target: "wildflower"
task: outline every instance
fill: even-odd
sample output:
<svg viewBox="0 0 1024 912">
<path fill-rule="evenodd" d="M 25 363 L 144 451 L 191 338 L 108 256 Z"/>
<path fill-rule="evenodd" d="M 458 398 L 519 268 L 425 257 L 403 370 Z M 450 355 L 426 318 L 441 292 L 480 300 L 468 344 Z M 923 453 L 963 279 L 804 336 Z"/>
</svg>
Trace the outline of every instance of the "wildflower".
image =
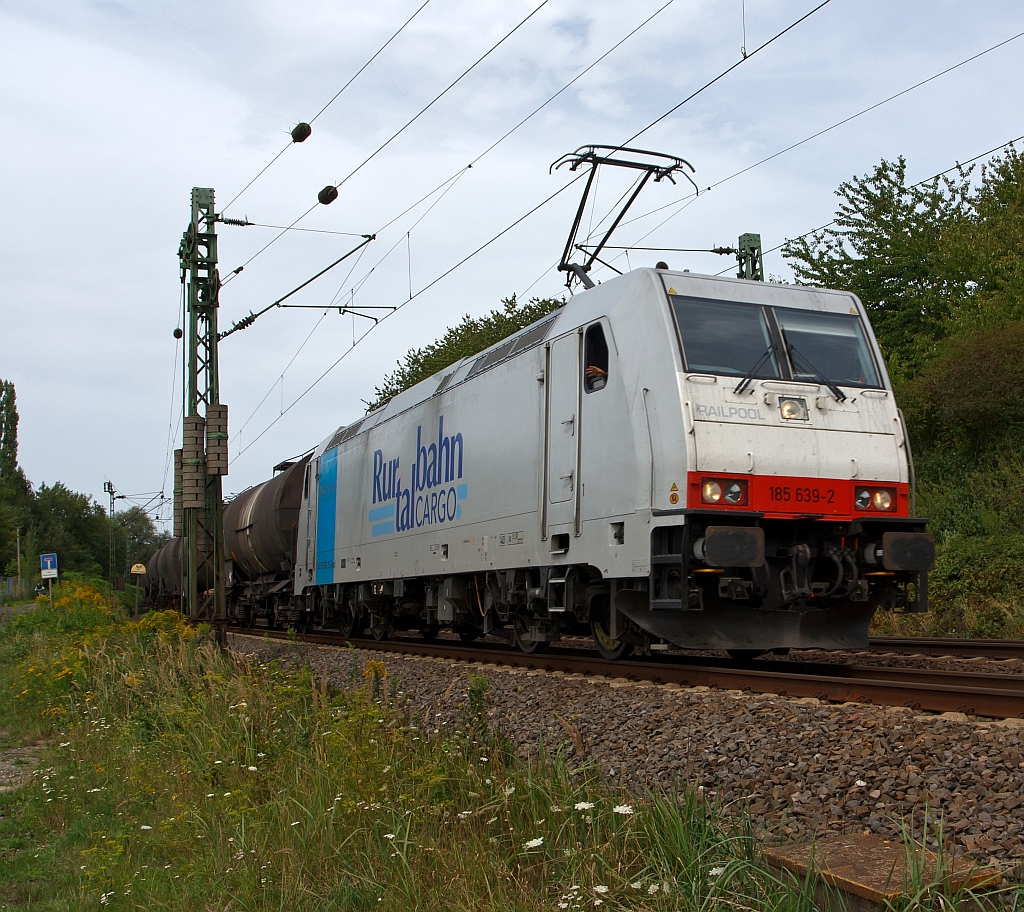
<svg viewBox="0 0 1024 912">
<path fill-rule="evenodd" d="M 266 755 L 263 753 L 258 753 L 257 756 L 257 758 L 264 758 Z"/>
<path fill-rule="evenodd" d="M 613 813 L 621 815 L 632 815 L 634 811 L 631 805 L 618 805 L 613 808 Z"/>
<path fill-rule="evenodd" d="M 574 808 L 578 811 L 583 811 L 592 809 L 595 805 L 591 802 L 584 801 L 580 801 L 575 804 Z"/>
<path fill-rule="evenodd" d="M 649 895 L 655 895 L 659 890 L 659 884 L 655 883 L 649 886 L 647 891 Z"/>
<path fill-rule="evenodd" d="M 395 838 L 395 834 L 391 833 L 387 833 L 386 835 L 385 833 L 383 838 L 390 840 L 392 840 Z"/>
<path fill-rule="evenodd" d="M 721 875 L 725 872 L 726 868 L 723 866 L 717 866 L 710 869 L 709 874 L 712 877 L 717 877 Z"/>
<path fill-rule="evenodd" d="M 205 796 L 208 798 L 212 798 L 215 797 L 215 794 L 213 793 L 209 793 Z"/>
<path fill-rule="evenodd" d="M 141 825 L 139 829 L 145 831 L 152 830 L 152 827 L 148 825 Z"/>
<path fill-rule="evenodd" d="M 228 797 L 231 796 L 232 792 L 228 791 L 224 793 L 224 797 Z"/>
<path fill-rule="evenodd" d="M 457 815 L 460 819 L 464 819 L 469 816 L 473 813 L 470 809 L 465 811 L 461 812 Z"/>
<path fill-rule="evenodd" d="M 543 844 L 544 840 L 543 836 L 542 836 L 527 841 L 524 845 L 524 849 L 531 849 L 538 848 Z"/>
<path fill-rule="evenodd" d="M 599 899 L 594 899 L 592 904 L 596 907 L 597 906 L 603 905 L 603 900 Z"/>
<path fill-rule="evenodd" d="M 220 765 L 224 762 L 220 760 L 216 760 L 218 761 L 214 761 L 214 765 Z"/>
<path fill-rule="evenodd" d="M 109 898 L 114 895 L 115 895 L 115 891 L 112 891 L 108 893 L 103 893 L 100 898 L 100 904 L 106 906 L 109 902 Z"/>
<path fill-rule="evenodd" d="M 511 796 L 515 791 L 515 785 L 508 785 L 504 790 L 504 795 L 507 797 Z"/>
<path fill-rule="evenodd" d="M 255 766 L 249 766 L 248 769 L 248 771 L 252 771 L 253 772 L 257 771 L 257 767 Z"/>
<path fill-rule="evenodd" d="M 608 886 L 604 885 L 597 885 L 592 889 L 597 893 L 602 894 L 606 894 L 609 890 Z"/>
<path fill-rule="evenodd" d="M 487 825 L 490 825 L 494 823 L 499 819 L 496 816 L 491 818 L 491 819 L 487 821 Z"/>
<path fill-rule="evenodd" d="M 642 881 L 638 881 L 630 884 L 630 887 L 634 890 L 640 890 L 642 887 Z"/>
<path fill-rule="evenodd" d="M 290 824 L 292 827 L 297 826 L 300 824 L 300 821 L 295 821 Z"/>
<path fill-rule="evenodd" d="M 551 808 L 551 812 L 554 813 L 558 813 L 562 812 L 562 808 L 554 804 Z"/>
</svg>

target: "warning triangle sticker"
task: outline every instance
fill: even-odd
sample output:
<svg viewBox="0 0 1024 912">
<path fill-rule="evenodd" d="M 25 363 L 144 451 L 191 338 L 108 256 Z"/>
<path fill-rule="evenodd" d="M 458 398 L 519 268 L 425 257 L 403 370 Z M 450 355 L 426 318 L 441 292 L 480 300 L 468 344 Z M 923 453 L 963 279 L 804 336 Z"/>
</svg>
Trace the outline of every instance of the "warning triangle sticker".
<svg viewBox="0 0 1024 912">
<path fill-rule="evenodd" d="M 671 486 L 670 491 L 672 492 L 676 492 L 679 490 L 677 485 L 678 484 L 674 483 Z"/>
</svg>

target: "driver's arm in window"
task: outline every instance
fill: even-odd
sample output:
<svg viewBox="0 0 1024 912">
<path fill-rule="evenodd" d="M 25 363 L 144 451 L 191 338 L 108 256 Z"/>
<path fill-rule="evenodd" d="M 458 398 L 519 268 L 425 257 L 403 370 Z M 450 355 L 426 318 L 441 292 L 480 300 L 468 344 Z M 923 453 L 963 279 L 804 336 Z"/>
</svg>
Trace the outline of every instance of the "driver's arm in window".
<svg viewBox="0 0 1024 912">
<path fill-rule="evenodd" d="M 586 332 L 584 342 L 585 365 L 584 370 L 584 386 L 587 393 L 602 389 L 607 384 L 609 364 L 609 352 L 601 324 L 593 324 Z"/>
</svg>

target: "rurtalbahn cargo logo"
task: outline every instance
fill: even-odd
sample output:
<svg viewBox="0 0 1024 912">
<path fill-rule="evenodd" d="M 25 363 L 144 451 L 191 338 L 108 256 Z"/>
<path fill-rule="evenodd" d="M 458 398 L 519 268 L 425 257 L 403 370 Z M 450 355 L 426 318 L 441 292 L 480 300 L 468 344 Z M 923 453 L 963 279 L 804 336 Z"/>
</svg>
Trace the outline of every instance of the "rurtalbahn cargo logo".
<svg viewBox="0 0 1024 912">
<path fill-rule="evenodd" d="M 373 455 L 372 506 L 367 515 L 373 537 L 451 522 L 462 517 L 461 504 L 467 499 L 468 485 L 459 483 L 463 476 L 464 441 L 461 433 L 445 436 L 443 415 L 438 418 L 437 442 L 425 443 L 421 426 L 417 426 L 415 452 L 411 467 L 408 484 L 403 483 L 401 457 L 386 459 L 382 450 L 376 450 Z"/>
</svg>

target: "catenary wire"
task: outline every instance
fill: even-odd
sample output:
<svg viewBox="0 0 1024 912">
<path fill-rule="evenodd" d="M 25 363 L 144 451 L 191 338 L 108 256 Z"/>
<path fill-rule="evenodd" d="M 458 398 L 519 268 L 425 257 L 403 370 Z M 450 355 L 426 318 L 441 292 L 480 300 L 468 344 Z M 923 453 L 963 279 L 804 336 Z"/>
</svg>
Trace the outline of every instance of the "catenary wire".
<svg viewBox="0 0 1024 912">
<path fill-rule="evenodd" d="M 739 66 L 773 43 L 827 5 L 832 0 L 825 0 L 786 27 L 752 51 L 743 55 L 741 59 L 710 80 L 649 124 L 623 142 L 621 146 L 627 146 L 654 126 L 674 113 L 690 101 L 723 78 Z M 611 214 L 614 208 L 598 223 L 598 229 Z M 592 230 L 587 237 L 588 242 L 592 236 Z"/>
<path fill-rule="evenodd" d="M 487 155 L 567 90 L 580 79 L 671 5 L 675 0 L 669 0 L 593 61 L 568 82 L 480 153 L 466 166 L 462 168 L 384 225 L 377 233 L 382 232 L 453 181 L 460 179 L 467 171 L 477 164 Z"/>
<path fill-rule="evenodd" d="M 477 161 L 485 155 L 516 130 L 524 124 L 551 101 L 563 92 L 609 54 L 613 51 L 661 12 L 673 1 L 669 0 L 669 3 L 665 4 L 657 10 L 643 22 L 629 33 L 621 40 L 579 74 L 571 81 L 515 126 L 484 151 L 475 161 Z M 434 284 L 442 279 L 460 266 L 470 258 L 480 252 L 521 221 L 545 204 L 574 183 L 576 179 L 573 180 L 550 197 L 549 197 L 540 204 L 510 226 L 494 237 L 449 270 L 439 276 L 429 284 L 411 296 L 405 303 L 409 303 L 416 297 L 421 294 Z M 748 59 L 794 28 L 830 2 L 832 0 L 824 0 L 819 5 L 791 24 L 744 57 L 743 60 Z M 736 64 L 719 75 L 682 101 L 656 120 L 628 140 L 627 143 L 631 141 L 653 126 L 658 122 L 668 116 L 701 92 L 722 78 L 736 66 Z M 240 456 L 262 436 L 290 409 L 331 371 L 347 354 L 350 348 L 323 374 L 287 408 L 256 438 L 243 449 L 239 452 L 238 456 Z M 406 210 L 399 216 L 394 219 L 384 227 L 388 227 L 417 205 L 435 193 L 447 184 L 453 185 L 472 165 L 462 169 L 446 181 L 433 191 L 425 196 L 412 207 Z M 353 171 L 335 186 L 339 186 L 352 176 L 375 155 L 402 132 L 406 128 L 404 127 L 390 139 Z M 545 5 L 548 0 L 545 0 L 507 35 L 503 38 L 489 51 L 484 55 L 485 57 L 496 48 L 508 37 Z M 287 228 L 282 231 L 282 234 L 291 228 L 314 208 L 314 206 L 300 217 Z M 401 243 L 401 237 L 395 244 L 382 258 L 378 265 Z M 422 113 L 434 103 L 433 101 L 411 120 L 406 126 L 410 125 Z M 469 72 L 484 58 L 482 57 L 467 70 L 463 74 L 463 76 Z M 265 247 L 259 251 L 243 265 L 247 265 L 256 256 L 267 248 Z M 360 338 L 360 340 L 366 336 L 369 332 L 379 324 L 374 324 L 374 326 L 369 328 Z M 373 271 L 372 268 L 365 278 L 364 276 L 363 283 Z M 388 314 L 389 317 L 405 304 Z M 270 242 L 271 244 L 278 239 L 281 235 L 279 235 Z M 445 89 L 441 94 L 442 95 L 446 93 L 449 89 Z M 416 224 L 418 224 L 426 214 L 425 212 L 424 216 L 419 219 Z M 434 101 L 438 100 L 441 96 L 439 95 Z M 381 322 L 388 318 L 384 317 Z M 463 78 L 460 75 L 459 79 Z"/>
<path fill-rule="evenodd" d="M 360 251 L 356 259 L 333 296 L 330 303 L 325 307 L 323 313 L 281 372 L 278 380 L 283 380 L 284 376 L 298 357 L 330 311 L 334 307 L 339 295 L 368 248 L 364 246 Z M 239 428 L 231 442 L 233 443 L 240 439 L 242 433 L 277 386 L 279 381 L 275 379 L 264 396 L 246 419 L 243 425 Z"/>
<path fill-rule="evenodd" d="M 477 164 L 487 155 L 551 103 L 671 5 L 675 0 L 668 0 L 621 39 L 605 51 L 568 82 L 480 153 L 473 160 L 378 229 L 379 234 L 452 182 L 461 178 L 467 171 Z M 309 214 L 310 209 L 291 225 L 283 228 L 282 232 L 290 230 L 313 230 L 311 229 L 295 229 L 295 224 Z M 242 265 L 247 265 L 251 260 Z"/>
<path fill-rule="evenodd" d="M 1024 32 L 1020 32 L 941 71 L 863 109 L 776 152 L 721 179 L 709 185 L 706 189 L 712 190 L 817 138 L 921 87 L 1007 44 L 1024 36 Z M 681 205 L 680 209 L 643 235 L 643 239 L 678 215 L 697 198 L 692 193 L 662 206 L 657 207 L 623 222 L 623 226 L 639 221 L 665 209 Z"/>
<path fill-rule="evenodd" d="M 915 189 L 921 186 L 962 168 L 999 151 L 1010 147 L 1024 139 L 1024 133 L 989 150 L 964 161 L 959 161 L 954 165 L 912 185 L 907 189 Z M 788 243 L 802 239 L 825 229 L 835 224 L 835 219 L 804 233 L 788 239 L 777 245 L 762 252 L 762 256 L 779 250 Z M 730 267 L 714 275 L 719 276 L 735 267 Z"/>
<path fill-rule="evenodd" d="M 337 189 L 344 184 L 413 124 L 436 103 L 440 100 L 466 76 L 510 38 L 547 4 L 550 0 L 543 0 L 533 10 L 475 61 L 444 89 L 422 108 L 390 137 L 338 182 L 333 185 Z"/>
<path fill-rule="evenodd" d="M 356 72 L 320 110 L 308 123 L 310 125 L 318 119 L 374 60 L 383 52 L 428 4 L 431 0 L 426 0 Z M 292 140 L 274 156 L 268 164 L 256 174 L 222 210 L 222 214 L 261 177 L 296 141 Z"/>
<path fill-rule="evenodd" d="M 748 53 L 728 68 L 685 98 L 621 144 L 626 146 L 672 114 L 737 68 L 820 10 L 832 0 L 825 0 L 752 51 Z"/>
<path fill-rule="evenodd" d="M 295 399 L 262 431 L 237 454 L 236 460 L 249 449 L 300 401 L 334 370 L 361 341 L 375 329 L 410 303 L 499 239 L 568 189 L 585 175 L 581 173 L 532 208 L 428 283 L 366 330 L 351 347 L 343 353 L 315 380 Z"/>
<path fill-rule="evenodd" d="M 480 153 L 466 166 L 462 168 L 378 229 L 378 235 L 434 195 L 443 190 L 440 197 L 419 217 L 409 230 L 415 229 L 429 213 L 470 169 L 557 98 L 670 6 L 675 0 L 668 0 L 612 46 L 606 50 L 562 87 L 539 105 Z M 256 227 L 265 227 L 306 232 L 360 235 L 344 232 L 330 232 L 317 229 L 309 229 L 250 223 Z M 401 242 L 401 237 L 377 262 L 358 284 L 360 288 L 375 270 L 385 261 Z M 261 406 L 276 386 L 276 381 L 257 408 Z M 364 252 L 360 252 L 360 260 Z"/>
<path fill-rule="evenodd" d="M 547 4 L 549 0 L 544 0 L 466 69 L 452 82 L 421 109 L 397 131 L 343 178 L 332 186 L 336 189 L 341 186 L 358 172 L 453 88 Z M 222 287 L 234 279 L 254 260 L 270 247 L 286 233 L 291 230 L 321 204 L 317 201 L 236 269 L 223 281 Z"/>
</svg>

